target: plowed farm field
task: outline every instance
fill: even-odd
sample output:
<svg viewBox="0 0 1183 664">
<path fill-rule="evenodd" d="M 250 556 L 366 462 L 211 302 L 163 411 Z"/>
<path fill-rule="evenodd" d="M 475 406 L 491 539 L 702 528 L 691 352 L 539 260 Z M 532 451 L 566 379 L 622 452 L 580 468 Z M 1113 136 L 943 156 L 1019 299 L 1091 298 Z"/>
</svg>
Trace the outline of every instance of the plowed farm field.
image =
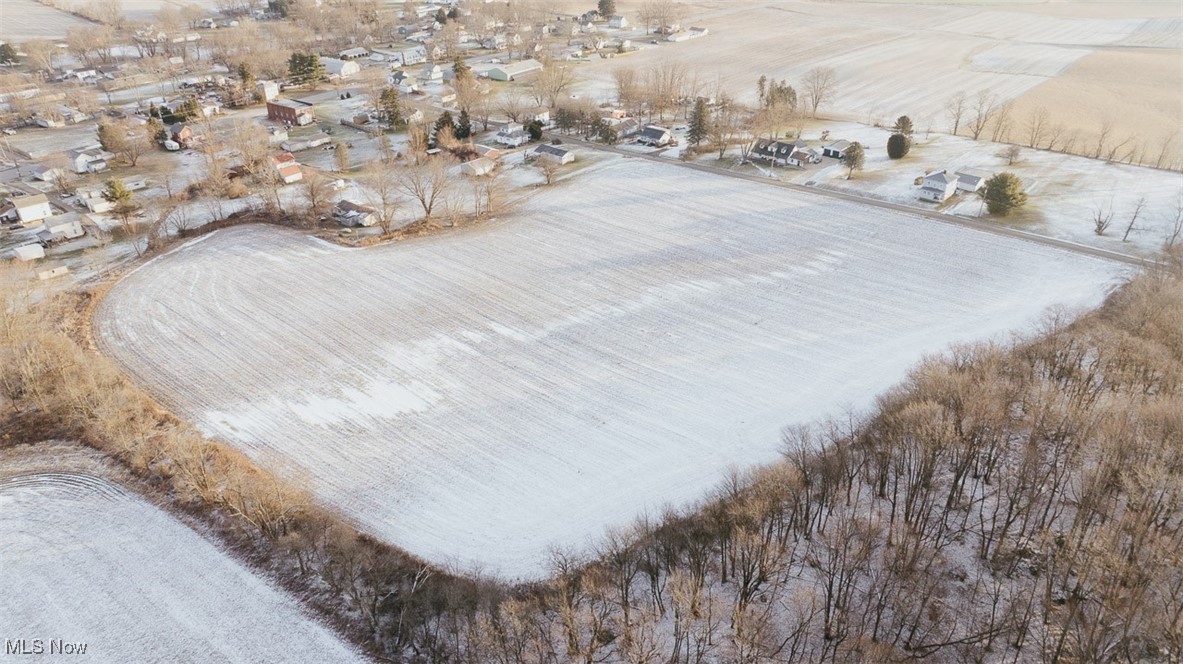
<svg viewBox="0 0 1183 664">
<path fill-rule="evenodd" d="M 309 662 L 338 663 L 367 661 L 324 626 L 302 613 L 298 601 L 260 578 L 168 514 L 106 479 L 79 473 L 31 473 L 0 478 L 0 581 L 5 589 L 0 616 L 6 639 L 28 652 L 43 651 L 37 661 L 135 662 L 169 664 L 177 662 Z"/>
<path fill-rule="evenodd" d="M 163 255 L 121 280 L 101 306 L 96 323 L 101 346 L 150 390 L 207 431 L 297 479 L 369 532 L 440 564 L 528 579 L 543 573 L 551 546 L 587 548 L 610 527 L 704 497 L 730 470 L 777 458 L 783 429 L 867 406 L 926 354 L 940 352 L 955 342 L 996 337 L 1036 324 L 1053 307 L 1092 307 L 1124 274 L 1124 268 L 1104 261 L 880 209 L 627 158 L 604 160 L 572 180 L 541 191 L 514 216 L 464 231 L 361 250 L 343 249 L 292 231 L 257 225 L 220 230 Z"/>
</svg>

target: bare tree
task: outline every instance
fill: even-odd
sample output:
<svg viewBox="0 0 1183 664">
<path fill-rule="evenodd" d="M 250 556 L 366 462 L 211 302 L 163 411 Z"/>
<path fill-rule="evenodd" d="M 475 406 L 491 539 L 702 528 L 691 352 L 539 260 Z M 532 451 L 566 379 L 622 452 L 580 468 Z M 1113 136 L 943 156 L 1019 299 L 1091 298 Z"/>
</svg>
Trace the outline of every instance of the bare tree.
<svg viewBox="0 0 1183 664">
<path fill-rule="evenodd" d="M 530 108 L 528 100 L 524 96 L 520 88 L 516 87 L 509 87 L 502 96 L 498 108 L 500 112 L 506 116 L 513 122 L 520 122 Z"/>
<path fill-rule="evenodd" d="M 1168 230 L 1164 242 L 1164 250 L 1169 253 L 1174 249 L 1176 244 L 1183 235 L 1183 194 L 1179 194 L 1177 198 L 1173 213 L 1173 217 L 1168 217 Z"/>
<path fill-rule="evenodd" d="M 1113 120 L 1107 117 L 1102 123 L 1097 135 L 1097 141 L 1093 153 L 1093 158 L 1100 158 L 1104 151 L 1105 145 L 1109 137 L 1113 130 Z"/>
<path fill-rule="evenodd" d="M 1027 123 L 1027 145 L 1032 148 L 1037 148 L 1042 141 L 1047 130 L 1049 119 L 1049 113 L 1046 107 L 1041 106 L 1033 111 Z"/>
<path fill-rule="evenodd" d="M 621 66 L 611 71 L 615 88 L 617 102 L 626 110 L 631 112 L 637 107 L 637 103 L 641 95 L 640 79 L 634 66 Z"/>
<path fill-rule="evenodd" d="M 803 91 L 811 110 L 811 117 L 816 118 L 818 109 L 823 104 L 832 100 L 836 90 L 836 76 L 834 70 L 828 67 L 816 67 L 806 72 L 803 81 Z"/>
<path fill-rule="evenodd" d="M 1011 113 L 1013 106 L 1010 102 L 999 105 L 995 114 L 991 139 L 994 142 L 1005 142 L 1009 140 L 1010 131 Z"/>
<path fill-rule="evenodd" d="M 985 89 L 975 96 L 973 103 L 973 116 L 969 121 L 968 126 L 973 139 L 977 140 L 993 118 L 998 108 L 996 96 Z"/>
<path fill-rule="evenodd" d="M 450 188 L 451 179 L 447 171 L 447 166 L 443 158 L 434 158 L 411 164 L 402 169 L 398 179 L 399 186 L 411 197 L 418 202 L 424 212 L 424 221 L 430 223 L 433 212 L 441 199 Z"/>
<path fill-rule="evenodd" d="M 544 178 L 545 185 L 552 184 L 560 170 L 560 165 L 556 161 L 540 157 L 537 160 L 537 165 Z"/>
<path fill-rule="evenodd" d="M 952 128 L 951 133 L 957 136 L 966 111 L 968 101 L 964 91 L 959 91 L 945 103 L 946 112 L 949 116 L 952 123 Z"/>
<path fill-rule="evenodd" d="M 1146 198 L 1143 196 L 1138 200 L 1122 237 L 1122 241 L 1126 242 L 1130 233 L 1135 229 L 1135 224 L 1143 209 L 1146 203 Z"/>
<path fill-rule="evenodd" d="M 552 109 L 557 105 L 558 101 L 575 82 L 575 75 L 570 67 L 553 62 L 548 62 L 542 71 L 536 74 L 530 85 L 531 92 L 538 105 L 544 105 Z"/>
<path fill-rule="evenodd" d="M 1094 233 L 1099 236 L 1103 236 L 1108 228 L 1111 224 L 1113 216 L 1112 202 L 1106 206 L 1098 204 L 1093 208 Z"/>
<path fill-rule="evenodd" d="M 332 191 L 330 179 L 318 170 L 306 169 L 301 180 L 301 192 L 308 207 L 310 220 L 315 223 L 327 208 Z"/>
<path fill-rule="evenodd" d="M 1007 146 L 1003 151 L 1003 155 L 1007 160 L 1008 165 L 1012 165 L 1018 161 L 1021 155 L 1021 148 L 1017 145 L 1011 145 Z"/>
<path fill-rule="evenodd" d="M 380 163 L 373 165 L 371 172 L 364 179 L 371 206 L 376 209 L 377 222 L 385 235 L 392 232 L 398 211 L 403 203 L 403 199 L 399 192 L 401 188 L 398 181 L 399 175 L 398 171 Z"/>
</svg>

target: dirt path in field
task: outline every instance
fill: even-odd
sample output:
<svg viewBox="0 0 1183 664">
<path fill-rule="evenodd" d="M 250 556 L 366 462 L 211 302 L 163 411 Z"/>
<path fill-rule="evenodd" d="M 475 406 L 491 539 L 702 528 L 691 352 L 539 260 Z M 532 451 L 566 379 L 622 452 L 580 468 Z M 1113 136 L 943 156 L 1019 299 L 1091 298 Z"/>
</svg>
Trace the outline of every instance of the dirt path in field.
<svg viewBox="0 0 1183 664">
<path fill-rule="evenodd" d="M 1012 228 L 889 202 L 837 191 L 825 190 L 746 173 L 740 173 L 719 167 L 667 158 L 658 153 L 639 153 L 608 145 L 586 141 L 562 135 L 561 140 L 591 149 L 668 164 L 712 174 L 725 176 L 762 184 L 776 186 L 814 195 L 838 199 L 923 217 L 943 223 L 965 227 L 993 234 L 1027 241 L 1083 255 L 1115 261 L 1137 266 L 1152 266 L 1152 261 L 1135 256 L 1088 246 Z"/>
</svg>

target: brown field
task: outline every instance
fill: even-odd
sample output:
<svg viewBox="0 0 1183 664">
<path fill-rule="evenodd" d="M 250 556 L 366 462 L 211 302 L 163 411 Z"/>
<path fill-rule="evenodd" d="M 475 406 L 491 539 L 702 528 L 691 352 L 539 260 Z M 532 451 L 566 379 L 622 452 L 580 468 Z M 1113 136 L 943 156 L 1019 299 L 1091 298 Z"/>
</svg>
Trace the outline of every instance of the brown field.
<svg viewBox="0 0 1183 664">
<path fill-rule="evenodd" d="M 1147 154 L 1157 153 L 1163 142 L 1178 133 L 1183 124 L 1183 54 L 1177 49 L 1127 49 L 1117 48 L 1097 51 L 1081 59 L 1062 74 L 1043 83 L 1018 99 L 1015 112 L 1021 123 L 1036 107 L 1045 106 L 1053 119 L 1079 134 L 1081 140 L 1094 145 L 1098 133 L 1106 120 L 1113 123 L 1111 142 L 1116 143 L 1133 136 L 1133 142 L 1143 143 Z M 1178 144 L 1183 137 L 1177 136 L 1173 142 Z"/>
<path fill-rule="evenodd" d="M 91 25 L 87 20 L 39 3 L 34 0 L 1 0 L 0 5 L 0 40 L 19 43 L 31 39 L 64 37 L 69 29 Z"/>
<path fill-rule="evenodd" d="M 1024 123 L 1026 114 L 1041 104 L 1082 143 L 1090 142 L 1104 120 L 1111 117 L 1117 141 L 1136 133 L 1151 149 L 1183 123 L 1183 2 L 1064 3 L 1026 2 L 810 2 L 795 0 L 760 2 L 707 0 L 687 4 L 683 24 L 708 26 L 712 34 L 691 42 L 648 44 L 649 38 L 636 38 L 644 50 L 624 58 L 592 61 L 581 68 L 588 80 L 583 94 L 605 97 L 612 96 L 612 70 L 621 67 L 647 68 L 666 61 L 684 62 L 706 88 L 721 82 L 724 89 L 749 101 L 755 96 L 755 80 L 761 73 L 799 85 L 806 71 L 818 66 L 833 67 L 840 82 L 834 99 L 821 110 L 829 117 L 877 124 L 907 113 L 921 125 L 947 131 L 946 101 L 960 90 L 971 96 L 985 89 L 1005 100 L 1017 100 L 1016 125 Z M 622 2 L 621 10 L 634 18 L 639 2 Z"/>
</svg>

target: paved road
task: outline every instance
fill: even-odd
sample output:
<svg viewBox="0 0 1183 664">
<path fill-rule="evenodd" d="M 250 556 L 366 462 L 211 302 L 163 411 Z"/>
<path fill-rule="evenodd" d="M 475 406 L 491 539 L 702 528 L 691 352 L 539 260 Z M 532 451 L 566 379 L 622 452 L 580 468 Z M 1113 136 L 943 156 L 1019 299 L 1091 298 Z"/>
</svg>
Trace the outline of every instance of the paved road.
<svg viewBox="0 0 1183 664">
<path fill-rule="evenodd" d="M 925 210 L 909 206 L 836 191 L 815 188 L 753 174 L 741 173 L 709 165 L 666 158 L 657 153 L 643 153 L 625 150 L 615 146 L 581 140 L 567 136 L 554 136 L 566 142 L 588 148 L 695 170 L 793 190 L 807 194 L 843 200 L 926 218 L 942 223 L 956 225 L 1002 236 L 1023 240 L 1080 254 L 1124 263 L 1137 266 L 1148 266 L 1154 264 L 1152 260 L 1037 234 L 997 224 Z"/>
</svg>

